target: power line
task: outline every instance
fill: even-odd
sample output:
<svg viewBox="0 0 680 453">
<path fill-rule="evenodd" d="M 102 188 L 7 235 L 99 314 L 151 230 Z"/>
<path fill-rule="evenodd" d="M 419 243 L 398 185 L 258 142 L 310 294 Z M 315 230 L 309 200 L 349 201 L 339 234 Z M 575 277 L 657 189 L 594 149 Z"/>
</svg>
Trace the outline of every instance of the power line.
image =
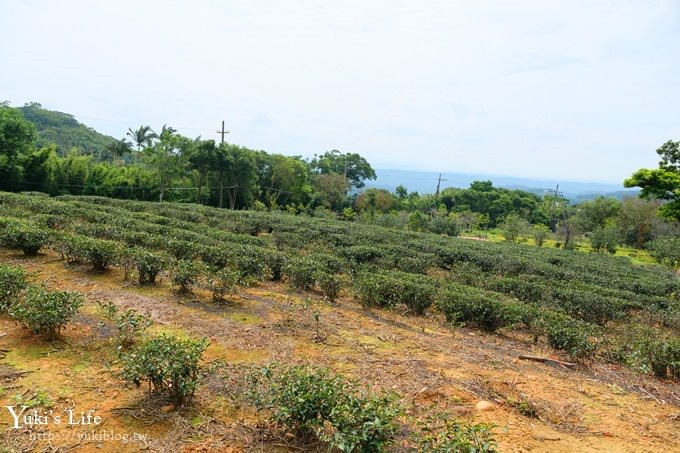
<svg viewBox="0 0 680 453">
<path fill-rule="evenodd" d="M 121 124 L 128 126 L 135 126 L 144 123 L 142 122 L 135 122 L 119 120 L 108 119 L 92 117 L 85 116 L 79 115 L 73 115 L 81 119 L 85 119 L 104 122 Z M 181 126 L 173 125 L 174 128 L 188 130 L 208 131 L 212 129 L 202 127 L 204 128 L 195 127 Z M 157 125 L 152 125 L 157 128 L 162 126 Z"/>
</svg>

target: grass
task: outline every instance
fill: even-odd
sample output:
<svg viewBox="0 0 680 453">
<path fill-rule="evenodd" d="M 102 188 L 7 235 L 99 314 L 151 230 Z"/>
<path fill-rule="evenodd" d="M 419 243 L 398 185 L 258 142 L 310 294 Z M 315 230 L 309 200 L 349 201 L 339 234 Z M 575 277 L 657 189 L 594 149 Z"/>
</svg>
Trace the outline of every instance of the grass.
<svg viewBox="0 0 680 453">
<path fill-rule="evenodd" d="M 651 256 L 647 250 L 640 250 L 635 248 L 621 246 L 617 248 L 615 256 L 621 256 L 628 257 L 634 265 L 657 265 L 656 260 Z M 470 230 L 461 233 L 461 236 L 467 237 L 482 238 L 489 242 L 506 242 L 502 232 L 499 228 L 489 230 Z M 574 250 L 581 252 L 588 253 L 594 252 L 587 238 L 581 238 L 576 242 Z M 532 236 L 521 236 L 518 243 L 532 246 L 536 246 Z M 545 239 L 543 248 L 556 248 L 556 244 L 561 244 L 562 242 L 556 239 Z"/>
</svg>

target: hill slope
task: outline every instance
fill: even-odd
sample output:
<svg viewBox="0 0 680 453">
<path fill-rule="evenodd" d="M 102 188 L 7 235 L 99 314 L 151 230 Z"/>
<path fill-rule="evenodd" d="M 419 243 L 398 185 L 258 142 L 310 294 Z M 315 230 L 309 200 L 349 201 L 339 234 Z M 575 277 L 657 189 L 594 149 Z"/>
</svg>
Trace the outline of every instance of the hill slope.
<svg viewBox="0 0 680 453">
<path fill-rule="evenodd" d="M 35 125 L 38 133 L 37 146 L 42 147 L 54 143 L 57 147 L 57 153 L 62 156 L 74 147 L 84 154 L 90 154 L 100 157 L 107 145 L 114 141 L 113 137 L 107 136 L 79 122 L 70 114 L 45 109 L 38 103 L 30 103 L 19 108 L 26 119 Z"/>
<path fill-rule="evenodd" d="M 679 447 L 676 435 L 680 406 L 678 348 L 680 283 L 673 273 L 654 267 L 637 267 L 624 258 L 508 244 L 495 244 L 282 214 L 224 210 L 195 205 L 135 202 L 94 197 L 46 197 L 0 193 L 0 224 L 10 240 L 16 232 L 35 233 L 19 237 L 51 236 L 40 256 L 22 256 L 18 250 L 0 250 L 0 261 L 24 268 L 38 281 L 53 289 L 77 291 L 86 298 L 82 311 L 66 328 L 61 343 L 45 343 L 5 315 L 0 317 L 0 333 L 6 358 L 0 361 L 0 375 L 10 390 L 0 394 L 0 407 L 18 401 L 51 402 L 55 413 L 72 406 L 84 411 L 94 407 L 112 431 L 143 433 L 146 445 L 156 452 L 203 448 L 208 451 L 318 451 L 320 444 L 309 445 L 272 423 L 265 412 L 255 411 L 246 391 L 249 370 L 275 362 L 326 367 L 376 389 L 396 391 L 409 414 L 399 420 L 401 428 L 390 451 L 413 452 L 410 436 L 422 418 L 442 411 L 456 420 L 493 422 L 501 451 L 661 451 Z M 144 388 L 124 388 L 119 381 L 120 362 L 116 358 L 116 331 L 97 306 L 106 300 L 122 311 L 133 309 L 153 320 L 150 334 L 170 333 L 211 339 L 204 357 L 207 375 L 192 405 L 175 411 L 160 397 L 149 397 Z M 223 303 L 211 301 L 213 283 L 223 270 L 238 277 L 241 285 Z M 180 292 L 169 284 L 189 259 L 196 267 L 192 292 Z M 36 447 L 23 432 L 7 428 L 0 424 L 0 443 L 22 449 Z M 155 261 L 160 274 L 155 283 L 135 284 L 128 279 Z M 524 354 L 551 359 L 553 364 L 522 360 Z M 65 440 L 55 446 L 95 452 Z M 479 400 L 492 401 L 492 411 L 476 410 Z M 110 258 L 99 271 L 91 270 L 104 254 Z M 120 446 L 117 451 L 139 451 L 138 444 Z M 66 435 L 63 427 L 49 426 L 46 431 Z M 333 301 L 331 282 L 339 292 Z M 577 362 L 566 367 L 555 360 Z"/>
</svg>

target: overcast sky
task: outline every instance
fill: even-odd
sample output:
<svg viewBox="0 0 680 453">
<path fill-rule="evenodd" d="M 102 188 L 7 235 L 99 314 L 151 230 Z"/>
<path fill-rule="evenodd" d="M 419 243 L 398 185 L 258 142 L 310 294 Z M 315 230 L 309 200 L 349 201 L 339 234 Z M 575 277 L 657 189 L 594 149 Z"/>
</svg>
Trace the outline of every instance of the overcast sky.
<svg viewBox="0 0 680 453">
<path fill-rule="evenodd" d="M 680 1 L 578 1 L 509 1 L 199 0 L 190 1 L 0 0 L 0 97 L 17 106 L 35 100 L 47 108 L 74 114 L 79 121 L 117 138 L 144 123 L 158 129 L 165 122 L 191 137 L 216 138 L 221 121 L 226 120 L 230 142 L 278 153 L 308 156 L 335 148 L 364 155 L 374 167 L 457 172 L 481 172 L 503 175 L 619 182 L 641 167 L 657 167 L 656 148 L 668 139 L 680 140 Z"/>
</svg>

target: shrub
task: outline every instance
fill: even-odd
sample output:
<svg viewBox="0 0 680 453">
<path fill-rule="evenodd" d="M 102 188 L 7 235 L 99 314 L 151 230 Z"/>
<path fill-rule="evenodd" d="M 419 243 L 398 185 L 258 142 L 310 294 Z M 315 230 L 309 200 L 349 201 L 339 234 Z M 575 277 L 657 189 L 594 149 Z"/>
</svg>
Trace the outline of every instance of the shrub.
<svg viewBox="0 0 680 453">
<path fill-rule="evenodd" d="M 118 340 L 122 348 L 129 348 L 135 344 L 138 338 L 152 323 L 149 318 L 137 312 L 133 309 L 129 309 L 119 315 L 117 307 L 111 301 L 105 302 L 97 302 L 104 313 L 105 318 L 115 323 L 118 331 Z"/>
<path fill-rule="evenodd" d="M 0 235 L 0 242 L 4 247 L 16 249 L 21 249 L 25 255 L 37 255 L 39 251 L 48 241 L 48 233 L 39 227 L 30 223 L 22 221 L 10 221 L 5 226 L 4 230 Z"/>
<path fill-rule="evenodd" d="M 78 311 L 83 303 L 83 297 L 80 293 L 61 291 L 51 291 L 42 286 L 30 286 L 27 291 L 24 299 L 12 306 L 9 310 L 10 315 L 20 323 L 34 332 L 43 335 L 49 340 L 54 339 L 58 336 L 60 331 Z"/>
<path fill-rule="evenodd" d="M 27 277 L 26 273 L 22 268 L 6 265 L 0 265 L 0 313 L 7 311 L 10 307 L 16 303 L 20 293 L 27 287 Z"/>
<path fill-rule="evenodd" d="M 405 304 L 411 312 L 420 316 L 432 304 L 435 288 L 431 280 L 425 276 L 396 271 L 364 271 L 358 274 L 354 282 L 354 291 L 365 308 L 374 306 L 392 308 L 399 304 Z"/>
<path fill-rule="evenodd" d="M 157 276 L 165 267 L 167 264 L 167 258 L 162 254 L 155 252 L 151 252 L 142 248 L 136 248 L 133 252 L 132 257 L 137 268 L 139 284 L 154 283 Z"/>
<path fill-rule="evenodd" d="M 280 252 L 271 250 L 273 251 L 268 251 L 265 260 L 266 260 L 266 264 L 270 271 L 272 281 L 277 281 L 281 280 L 284 270 L 286 263 L 286 255 Z"/>
<path fill-rule="evenodd" d="M 202 267 L 196 262 L 189 260 L 181 260 L 176 262 L 172 272 L 171 280 L 173 285 L 179 286 L 179 292 L 189 292 L 197 283 L 202 273 Z"/>
<path fill-rule="evenodd" d="M 132 346 L 136 343 L 137 339 L 151 324 L 151 320 L 142 314 L 137 313 L 134 309 L 129 309 L 121 314 L 118 318 L 116 324 L 118 331 L 119 340 L 123 348 L 128 348 Z"/>
<path fill-rule="evenodd" d="M 563 309 L 571 316 L 585 321 L 603 326 L 610 320 L 618 318 L 626 314 L 626 305 L 619 299 L 601 294 L 596 288 L 592 288 L 584 287 L 583 289 L 571 286 L 564 286 L 564 287 L 553 285 L 551 293 L 552 297 L 557 303 L 559 307 Z"/>
<path fill-rule="evenodd" d="M 163 334 L 162 336 L 146 341 L 130 353 L 123 356 L 122 378 L 139 386 L 144 381 L 148 382 L 152 393 L 156 393 L 167 396 L 176 404 L 181 405 L 190 400 L 198 386 L 200 379 L 199 361 L 209 343 L 207 339 L 183 339 Z"/>
<path fill-rule="evenodd" d="M 428 417 L 425 421 L 420 423 L 420 431 L 416 433 L 414 437 L 418 445 L 418 451 L 434 453 L 495 453 L 497 445 L 492 432 L 494 425 L 485 423 L 473 424 L 466 424 L 451 418 L 446 414 L 436 414 Z"/>
<path fill-rule="evenodd" d="M 256 404 L 259 408 L 271 410 L 274 421 L 286 427 L 302 439 L 307 440 L 315 437 L 325 442 L 331 450 L 335 449 L 345 452 L 360 452 L 385 451 L 398 429 L 396 419 L 402 412 L 401 407 L 396 403 L 397 395 L 393 393 L 377 396 L 359 391 L 353 383 L 345 381 L 340 375 L 331 375 L 328 370 L 302 366 L 277 367 L 273 366 L 262 370 L 258 384 L 263 390 L 255 395 Z"/>
<path fill-rule="evenodd" d="M 172 255 L 177 259 L 183 259 L 190 260 L 195 258 L 198 254 L 199 250 L 195 243 L 186 241 L 178 240 L 171 240 L 167 242 L 164 248 Z"/>
<path fill-rule="evenodd" d="M 548 311 L 543 311 L 542 316 L 538 316 L 534 321 L 531 327 L 534 332 L 545 335 L 549 345 L 554 348 L 566 351 L 571 356 L 577 358 L 583 358 L 593 355 L 597 347 L 593 339 L 594 331 L 593 326 L 588 323 L 574 319 L 563 313 Z"/>
<path fill-rule="evenodd" d="M 240 280 L 240 272 L 226 268 L 223 268 L 213 273 L 208 280 L 208 287 L 212 293 L 212 298 L 214 302 L 223 302 L 226 295 L 233 293 Z"/>
<path fill-rule="evenodd" d="M 652 340 L 643 345 L 641 349 L 650 369 L 655 376 L 662 377 L 669 377 L 680 381 L 680 340 L 679 338 L 664 340 Z"/>
<path fill-rule="evenodd" d="M 474 288 L 469 288 L 451 285 L 443 294 L 440 299 L 438 305 L 440 309 L 445 315 L 448 322 L 462 322 L 472 324 L 486 331 L 493 332 L 503 327 L 509 326 L 523 321 L 529 308 L 525 308 L 521 305 L 508 302 L 501 302 L 497 297 Z"/>
<path fill-rule="evenodd" d="M 657 262 L 665 264 L 673 269 L 680 265 L 680 238 L 662 238 L 651 241 L 646 244 L 646 247 Z"/>
<path fill-rule="evenodd" d="M 103 271 L 110 265 L 117 261 L 122 251 L 119 243 L 114 241 L 102 239 L 98 239 L 76 235 L 67 234 L 60 236 L 58 250 L 65 255 L 69 263 L 84 262 L 91 264 L 94 271 Z"/>
<path fill-rule="evenodd" d="M 335 274 L 328 272 L 321 271 L 316 274 L 316 279 L 318 282 L 319 287 L 324 295 L 332 304 L 336 299 L 341 289 L 342 285 L 341 279 Z"/>
<path fill-rule="evenodd" d="M 241 249 L 237 250 L 234 257 L 234 267 L 241 273 L 241 280 L 243 283 L 254 284 L 258 281 L 263 280 L 266 269 L 266 255 L 262 248 L 249 246 L 245 246 Z"/>
<path fill-rule="evenodd" d="M 460 232 L 459 226 L 454 219 L 447 217 L 440 216 L 436 216 L 430 221 L 428 225 L 428 229 L 433 233 L 438 234 L 444 234 L 450 236 L 458 236 Z"/>
<path fill-rule="evenodd" d="M 306 256 L 304 257 L 297 257 L 290 259 L 285 268 L 285 273 L 290 283 L 296 288 L 302 290 L 312 290 L 315 284 L 316 276 L 319 267 L 318 263 Z"/>
</svg>

